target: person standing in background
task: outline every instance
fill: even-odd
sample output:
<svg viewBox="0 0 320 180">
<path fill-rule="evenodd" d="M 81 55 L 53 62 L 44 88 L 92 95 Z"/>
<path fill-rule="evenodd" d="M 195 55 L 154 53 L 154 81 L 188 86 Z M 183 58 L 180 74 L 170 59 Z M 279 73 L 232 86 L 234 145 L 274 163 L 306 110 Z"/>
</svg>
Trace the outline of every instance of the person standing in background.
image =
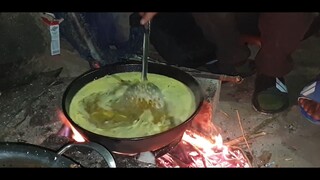
<svg viewBox="0 0 320 180">
<path fill-rule="evenodd" d="M 293 69 L 293 63 L 290 55 L 297 49 L 313 21 L 315 17 L 315 13 L 294 12 L 295 13 L 259 13 L 258 27 L 260 32 L 261 47 L 255 58 L 256 75 L 254 91 L 252 98 L 253 108 L 259 112 L 271 114 L 283 111 L 289 106 L 288 90 L 285 84 L 284 76 L 288 74 Z M 217 45 L 217 58 L 223 67 L 240 67 L 244 65 L 250 55 L 250 51 L 246 45 L 240 42 L 240 34 L 237 28 L 235 18 L 238 13 L 192 13 L 196 22 L 201 29 L 206 39 Z M 155 12 L 140 12 L 141 19 L 140 23 L 144 25 L 158 14 Z"/>
</svg>

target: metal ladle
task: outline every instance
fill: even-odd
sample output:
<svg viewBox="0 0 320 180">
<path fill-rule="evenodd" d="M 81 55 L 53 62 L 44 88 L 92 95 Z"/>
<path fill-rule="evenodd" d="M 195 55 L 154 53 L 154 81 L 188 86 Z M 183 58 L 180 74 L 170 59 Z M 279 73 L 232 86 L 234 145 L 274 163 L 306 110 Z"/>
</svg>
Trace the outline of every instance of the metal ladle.
<svg viewBox="0 0 320 180">
<path fill-rule="evenodd" d="M 149 45 L 150 27 L 151 25 L 150 20 L 145 27 L 144 25 L 143 51 L 142 64 L 141 81 L 133 83 L 134 84 L 129 85 L 124 94 L 120 100 L 119 103 L 123 107 L 129 107 L 130 105 L 130 109 L 148 109 L 150 108 L 156 110 L 163 111 L 165 106 L 163 95 L 160 89 L 153 83 L 149 81 L 148 80 L 147 76 L 148 72 L 148 59 Z"/>
<path fill-rule="evenodd" d="M 149 81 L 147 77 L 148 71 L 148 56 L 149 46 L 150 24 L 150 20 L 144 28 L 143 48 L 142 69 L 141 76 L 141 80 L 137 82 L 126 82 L 123 87 L 126 87 L 124 94 L 120 98 L 120 99 L 111 105 L 112 110 L 108 110 L 101 108 L 94 104 L 90 104 L 91 110 L 87 112 L 91 115 L 89 119 L 102 129 L 106 121 L 112 121 L 119 125 L 119 123 L 128 125 L 128 123 L 131 124 L 133 120 L 139 119 L 139 117 L 146 109 L 150 109 L 153 115 L 155 122 L 158 122 L 162 117 L 167 115 L 166 105 L 164 99 L 163 95 L 160 89 L 153 83 Z M 111 125 L 107 124 L 108 128 Z"/>
<path fill-rule="evenodd" d="M 163 108 L 165 104 L 161 91 L 156 85 L 149 81 L 148 80 L 147 76 L 148 72 L 148 61 L 149 45 L 150 39 L 149 41 L 151 23 L 150 20 L 144 28 L 143 49 L 142 65 L 141 82 L 136 83 L 128 87 L 124 96 L 135 103 L 144 106 L 141 108 L 153 107 L 151 108 L 159 109 Z"/>
</svg>

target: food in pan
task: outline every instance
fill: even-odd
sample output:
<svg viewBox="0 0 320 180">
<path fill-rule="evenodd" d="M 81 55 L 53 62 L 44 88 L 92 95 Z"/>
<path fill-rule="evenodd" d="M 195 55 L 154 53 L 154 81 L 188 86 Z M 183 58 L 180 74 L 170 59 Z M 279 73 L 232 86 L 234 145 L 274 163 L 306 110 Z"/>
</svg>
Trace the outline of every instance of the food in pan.
<svg viewBox="0 0 320 180">
<path fill-rule="evenodd" d="M 129 138 L 142 137 L 157 134 L 163 132 L 180 124 L 187 120 L 196 110 L 196 104 L 194 95 L 190 88 L 178 80 L 163 75 L 148 73 L 148 80 L 160 88 L 162 94 L 165 102 L 165 106 L 161 110 L 149 105 L 153 102 L 141 102 L 134 106 L 128 101 L 124 101 L 122 97 L 126 91 L 131 85 L 140 81 L 141 76 L 141 72 L 124 72 L 105 76 L 95 80 L 87 84 L 79 90 L 73 98 L 70 105 L 69 112 L 70 116 L 74 122 L 83 128 L 94 133 L 110 137 L 125 138 Z"/>
</svg>

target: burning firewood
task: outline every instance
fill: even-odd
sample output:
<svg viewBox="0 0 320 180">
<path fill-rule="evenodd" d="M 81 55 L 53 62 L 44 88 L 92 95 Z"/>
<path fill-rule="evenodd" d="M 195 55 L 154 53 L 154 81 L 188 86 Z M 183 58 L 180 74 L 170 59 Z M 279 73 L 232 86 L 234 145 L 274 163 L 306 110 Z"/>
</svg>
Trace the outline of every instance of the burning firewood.
<svg viewBox="0 0 320 180">
<path fill-rule="evenodd" d="M 243 136 L 236 138 L 225 143 L 224 144 L 228 146 L 233 146 L 241 143 L 245 141 Z M 256 138 L 262 136 L 267 135 L 267 133 L 265 132 L 258 132 L 260 133 L 256 133 L 251 135 L 247 135 L 245 136 L 247 140 Z"/>
</svg>

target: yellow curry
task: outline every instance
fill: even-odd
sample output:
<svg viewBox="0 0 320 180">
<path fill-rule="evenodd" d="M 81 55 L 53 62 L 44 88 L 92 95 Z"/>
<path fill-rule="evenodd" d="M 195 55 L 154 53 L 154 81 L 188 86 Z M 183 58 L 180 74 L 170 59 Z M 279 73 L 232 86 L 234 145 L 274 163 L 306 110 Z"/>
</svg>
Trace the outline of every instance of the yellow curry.
<svg viewBox="0 0 320 180">
<path fill-rule="evenodd" d="M 193 114 L 196 109 L 196 104 L 193 92 L 184 84 L 172 78 L 158 74 L 148 73 L 148 80 L 160 88 L 165 104 L 165 109 L 159 110 L 147 106 L 143 106 L 144 108 L 130 106 L 125 101 L 120 103 L 121 98 L 129 86 L 139 81 L 141 76 L 141 72 L 125 72 L 106 76 L 93 81 L 89 83 L 79 90 L 71 101 L 69 112 L 70 116 L 75 123 L 87 130 L 105 136 L 121 138 L 128 138 L 141 137 L 160 133 L 176 126 L 184 122 Z"/>
</svg>

